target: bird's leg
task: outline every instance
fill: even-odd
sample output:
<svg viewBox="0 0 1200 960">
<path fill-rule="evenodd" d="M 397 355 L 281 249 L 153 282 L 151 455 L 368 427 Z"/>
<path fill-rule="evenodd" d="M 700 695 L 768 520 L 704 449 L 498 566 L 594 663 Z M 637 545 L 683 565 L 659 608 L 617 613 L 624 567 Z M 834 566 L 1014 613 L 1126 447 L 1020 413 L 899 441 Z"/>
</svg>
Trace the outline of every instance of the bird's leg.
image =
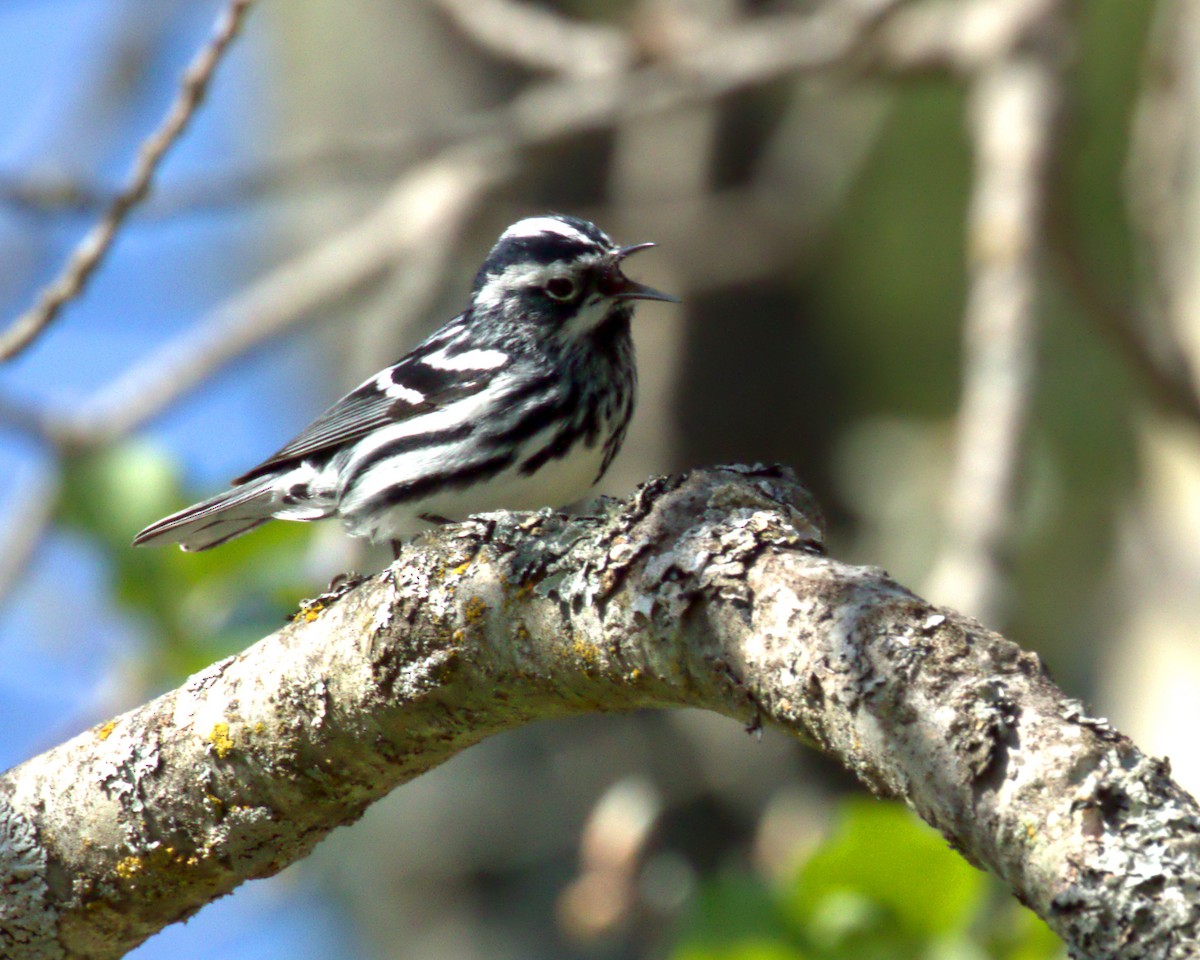
<svg viewBox="0 0 1200 960">
<path fill-rule="evenodd" d="M 317 597 L 300 600 L 298 611 L 286 617 L 290 621 L 311 622 L 319 617 L 323 611 L 367 579 L 362 575 L 352 571 L 347 573 L 339 574 L 331 579 L 328 589 Z"/>
<path fill-rule="evenodd" d="M 444 525 L 454 522 L 449 519 L 441 515 L 430 513 L 423 513 L 418 515 L 418 519 L 434 525 Z M 392 551 L 394 560 L 398 560 L 401 554 L 402 546 L 402 541 L 395 539 L 389 541 Z"/>
<path fill-rule="evenodd" d="M 336 574 L 330 581 L 325 596 L 340 597 L 368 578 L 354 571 Z"/>
</svg>

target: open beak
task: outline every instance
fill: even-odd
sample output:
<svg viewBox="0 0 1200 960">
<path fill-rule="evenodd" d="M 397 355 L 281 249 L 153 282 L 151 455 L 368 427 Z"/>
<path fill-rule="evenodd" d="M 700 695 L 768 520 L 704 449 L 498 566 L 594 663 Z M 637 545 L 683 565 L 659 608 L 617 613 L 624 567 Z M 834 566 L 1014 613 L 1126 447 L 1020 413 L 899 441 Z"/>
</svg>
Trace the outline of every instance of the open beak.
<svg viewBox="0 0 1200 960">
<path fill-rule="evenodd" d="M 611 269 L 605 279 L 605 291 L 608 295 L 617 299 L 638 299 L 680 303 L 681 299 L 630 279 L 620 270 L 620 262 L 632 253 L 656 246 L 652 241 L 619 248 L 615 253 Z"/>
</svg>

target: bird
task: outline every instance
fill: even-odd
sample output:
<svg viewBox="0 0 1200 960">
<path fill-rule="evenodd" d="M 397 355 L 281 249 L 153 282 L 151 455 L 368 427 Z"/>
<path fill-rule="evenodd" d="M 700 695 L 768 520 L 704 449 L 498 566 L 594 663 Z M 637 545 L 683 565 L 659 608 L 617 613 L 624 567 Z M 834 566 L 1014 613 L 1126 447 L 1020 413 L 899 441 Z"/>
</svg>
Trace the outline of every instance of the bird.
<svg viewBox="0 0 1200 960">
<path fill-rule="evenodd" d="M 489 511 L 562 507 L 582 498 L 603 476 L 622 446 L 635 404 L 637 377 L 631 323 L 636 300 L 679 302 L 677 298 L 628 278 L 622 270 L 626 258 L 655 244 L 618 245 L 593 223 L 573 216 L 552 214 L 523 218 L 503 231 L 476 273 L 466 309 L 401 358 L 338 400 L 277 452 L 232 481 L 229 489 L 150 524 L 134 537 L 134 545 L 175 542 L 185 551 L 206 551 L 272 520 L 315 521 L 336 516 L 349 535 L 390 544 L 396 557 L 404 540 L 426 527 Z"/>
</svg>

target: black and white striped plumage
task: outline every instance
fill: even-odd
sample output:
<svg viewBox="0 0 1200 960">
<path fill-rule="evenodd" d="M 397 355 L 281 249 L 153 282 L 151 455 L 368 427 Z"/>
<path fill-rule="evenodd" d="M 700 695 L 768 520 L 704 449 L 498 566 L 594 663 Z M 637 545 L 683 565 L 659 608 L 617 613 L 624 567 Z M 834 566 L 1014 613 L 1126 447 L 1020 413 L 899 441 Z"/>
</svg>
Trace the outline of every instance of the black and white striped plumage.
<svg viewBox="0 0 1200 960">
<path fill-rule="evenodd" d="M 487 510 L 561 506 L 580 498 L 604 473 L 622 444 L 635 401 L 636 373 L 630 327 L 634 299 L 675 299 L 626 278 L 619 268 L 624 257 L 651 244 L 620 248 L 592 223 L 563 215 L 523 219 L 504 231 L 476 275 L 469 308 L 402 358 L 338 401 L 277 453 L 235 480 L 231 489 L 161 520 L 136 535 L 135 544 L 172 540 L 187 550 L 206 550 L 274 518 L 308 521 L 337 516 L 352 535 L 394 542 L 420 528 L 426 519 L 456 519 Z"/>
</svg>

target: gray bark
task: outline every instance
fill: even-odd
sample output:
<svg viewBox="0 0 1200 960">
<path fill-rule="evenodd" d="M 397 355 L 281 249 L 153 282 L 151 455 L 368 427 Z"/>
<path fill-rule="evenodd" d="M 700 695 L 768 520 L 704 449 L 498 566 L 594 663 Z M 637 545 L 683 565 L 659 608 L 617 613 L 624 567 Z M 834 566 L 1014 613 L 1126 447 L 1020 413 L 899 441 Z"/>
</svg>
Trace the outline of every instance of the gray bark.
<svg viewBox="0 0 1200 960">
<path fill-rule="evenodd" d="M 952 610 L 936 608 L 874 569 L 847 565 L 819 555 L 820 519 L 808 496 L 785 471 L 758 467 L 713 469 L 647 484 L 628 500 L 608 502 L 598 517 L 497 514 L 441 529 L 386 570 L 335 600 L 309 607 L 292 625 L 192 677 L 183 686 L 16 767 L 0 778 L 0 949 L 14 960 L 116 957 L 249 878 L 270 875 L 304 855 L 332 828 L 355 820 L 373 800 L 490 734 L 538 719 L 588 712 L 688 704 L 783 728 L 838 759 L 877 794 L 903 798 L 969 860 L 999 876 L 1082 957 L 1177 958 L 1196 955 L 1200 938 L 1200 811 L 1157 761 L 1056 689 L 1036 657 Z"/>
</svg>

